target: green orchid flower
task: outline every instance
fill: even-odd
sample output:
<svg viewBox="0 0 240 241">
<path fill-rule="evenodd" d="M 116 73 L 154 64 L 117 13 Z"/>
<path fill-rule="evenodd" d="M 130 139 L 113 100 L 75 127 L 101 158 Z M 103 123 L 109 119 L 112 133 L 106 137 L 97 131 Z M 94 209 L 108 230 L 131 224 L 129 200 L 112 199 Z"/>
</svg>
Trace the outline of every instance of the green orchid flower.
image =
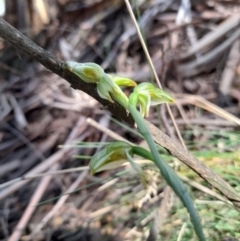
<svg viewBox="0 0 240 241">
<path fill-rule="evenodd" d="M 127 161 L 129 161 L 129 162 L 132 167 L 141 177 L 143 185 L 146 186 L 146 182 L 141 167 L 137 164 L 135 162 L 133 158 L 134 154 L 139 155 L 143 157 L 147 157 L 148 159 L 151 157 L 143 148 L 134 146 L 131 145 L 126 142 L 122 141 L 118 141 L 111 143 L 103 148 L 100 152 L 96 153 L 91 159 L 89 163 L 90 172 L 92 175 L 100 171 L 111 169 L 115 168 L 120 166 Z"/>
<path fill-rule="evenodd" d="M 105 74 L 98 83 L 97 85 L 97 89 L 98 93 L 101 98 L 109 100 L 110 102 L 114 103 L 113 99 L 121 105 L 126 109 L 128 108 L 128 98 L 121 89 L 120 86 L 127 87 L 132 87 L 137 85 L 134 81 L 128 78 L 123 77 L 119 76 L 115 76 L 107 74 Z"/>
<path fill-rule="evenodd" d="M 154 106 L 159 104 L 173 102 L 173 99 L 169 93 L 163 90 L 156 87 L 152 84 L 150 83 L 144 82 L 142 83 L 141 83 L 135 87 L 133 93 L 130 95 L 129 100 L 129 104 L 136 107 L 138 103 L 139 104 L 140 110 L 141 115 L 144 117 L 144 116 L 148 117 L 149 113 L 150 106 Z"/>
<path fill-rule="evenodd" d="M 128 78 L 106 74 L 98 83 L 97 89 L 98 93 L 101 98 L 106 99 L 113 103 L 115 101 L 111 100 L 113 99 L 121 105 L 127 110 L 128 106 L 128 98 L 124 93 L 120 87 L 120 86 L 125 87 L 133 87 L 137 85 L 134 81 Z"/>
<path fill-rule="evenodd" d="M 90 171 L 91 174 L 95 174 L 97 172 L 114 168 L 121 166 L 129 158 L 131 159 L 133 156 L 132 146 L 125 142 L 121 141 L 117 141 L 117 142 L 110 143 L 110 144 L 106 146 L 92 157 L 89 163 Z"/>
<path fill-rule="evenodd" d="M 128 98 L 117 84 L 111 80 L 111 79 L 106 73 L 97 84 L 97 91 L 100 97 L 104 99 L 106 99 L 111 102 L 114 103 L 114 100 L 124 107 L 126 110 L 128 106 Z"/>
</svg>

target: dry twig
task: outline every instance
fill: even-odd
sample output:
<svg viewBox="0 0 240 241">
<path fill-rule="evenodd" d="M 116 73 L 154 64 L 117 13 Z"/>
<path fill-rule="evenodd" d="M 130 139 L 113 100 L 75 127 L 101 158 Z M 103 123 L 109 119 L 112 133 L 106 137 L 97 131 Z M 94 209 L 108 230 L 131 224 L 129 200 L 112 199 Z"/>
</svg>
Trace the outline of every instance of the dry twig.
<svg viewBox="0 0 240 241">
<path fill-rule="evenodd" d="M 240 58 L 239 57 L 239 53 L 240 41 L 238 38 L 232 46 L 229 54 L 228 59 L 220 81 L 219 90 L 225 95 L 227 95 L 229 93 L 231 86 L 233 80 L 235 76 L 235 71 Z"/>
<path fill-rule="evenodd" d="M 172 190 L 169 186 L 167 186 L 164 191 L 163 195 L 163 199 L 156 213 L 155 212 L 155 217 L 153 220 L 153 221 L 147 241 L 156 241 L 157 239 L 157 235 L 159 234 L 160 228 L 168 215 L 168 213 L 170 210 L 172 206 L 173 202 L 173 196 L 174 192 Z"/>
<path fill-rule="evenodd" d="M 181 55 L 180 58 L 183 59 L 189 57 L 194 54 L 198 51 L 209 45 L 221 37 L 225 34 L 230 30 L 239 25 L 240 20 L 240 16 L 239 12 L 230 17 L 218 26 L 215 31 L 210 32 L 197 42 L 196 43 L 196 44 L 190 47 L 187 52 Z"/>
</svg>

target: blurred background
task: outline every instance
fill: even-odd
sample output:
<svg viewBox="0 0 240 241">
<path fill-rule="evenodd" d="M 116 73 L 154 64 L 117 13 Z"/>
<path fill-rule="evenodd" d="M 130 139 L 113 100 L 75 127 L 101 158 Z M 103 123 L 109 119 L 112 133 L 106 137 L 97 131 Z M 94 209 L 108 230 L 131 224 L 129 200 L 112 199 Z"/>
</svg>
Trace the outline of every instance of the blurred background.
<svg viewBox="0 0 240 241">
<path fill-rule="evenodd" d="M 139 160 L 147 177 L 148 187 L 144 188 L 137 173 L 127 165 L 113 170 L 102 172 L 95 176 L 90 176 L 87 169 L 89 158 L 107 143 L 120 138 L 124 138 L 136 144 L 145 145 L 136 130 L 117 120 L 95 100 L 83 92 L 72 89 L 68 83 L 6 42 L 0 38 L 0 240 L 90 240 L 146 240 L 153 216 L 161 203 L 163 190 L 166 184 L 152 164 L 144 160 Z M 175 100 L 171 107 L 174 117 L 189 151 L 222 177 L 240 193 L 240 128 L 240 2 L 235 0 L 133 0 L 130 2 L 163 88 L 172 94 Z M 155 82 L 134 27 L 123 0 L 0 0 L 0 16 L 36 43 L 64 61 L 94 62 L 102 66 L 107 73 L 113 73 L 130 78 L 139 83 L 143 81 Z M 226 199 L 191 170 L 163 150 L 161 154 L 175 169 L 187 186 L 202 220 L 204 231 L 208 240 L 235 241 L 240 240 L 240 214 Z M 176 197 L 169 213 L 161 229 L 159 240 L 196 240 L 187 212 Z M 177 135 L 165 105 L 151 108 L 149 120 L 176 141 Z M 48 172 L 53 174 L 41 177 L 36 174 Z M 27 174 L 33 176 L 22 181 Z M 124 89 L 128 95 L 132 89 Z"/>
</svg>

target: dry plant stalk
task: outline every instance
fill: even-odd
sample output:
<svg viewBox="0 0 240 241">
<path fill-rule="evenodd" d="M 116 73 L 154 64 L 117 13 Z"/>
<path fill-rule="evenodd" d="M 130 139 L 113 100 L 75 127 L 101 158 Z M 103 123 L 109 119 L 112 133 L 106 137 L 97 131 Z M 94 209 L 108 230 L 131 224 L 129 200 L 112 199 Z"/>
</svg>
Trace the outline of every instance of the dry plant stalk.
<svg viewBox="0 0 240 241">
<path fill-rule="evenodd" d="M 157 236 L 163 223 L 166 219 L 171 208 L 173 204 L 174 197 L 174 193 L 168 185 L 164 190 L 163 194 L 163 198 L 157 211 L 153 220 L 152 226 L 151 226 L 149 235 L 147 239 L 147 241 L 153 241 L 157 240 Z"/>
</svg>

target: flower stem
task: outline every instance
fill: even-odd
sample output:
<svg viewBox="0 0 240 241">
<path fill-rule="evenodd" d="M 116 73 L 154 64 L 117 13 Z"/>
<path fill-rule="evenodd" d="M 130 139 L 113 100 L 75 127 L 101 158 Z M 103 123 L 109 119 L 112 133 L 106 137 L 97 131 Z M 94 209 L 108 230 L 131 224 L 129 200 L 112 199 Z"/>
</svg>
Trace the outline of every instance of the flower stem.
<svg viewBox="0 0 240 241">
<path fill-rule="evenodd" d="M 129 104 L 128 108 L 137 125 L 140 132 L 147 142 L 151 152 L 152 158 L 147 158 L 153 161 L 160 171 L 162 175 L 169 185 L 180 198 L 187 209 L 190 215 L 190 217 L 196 233 L 200 241 L 205 241 L 205 239 L 200 220 L 192 200 L 189 195 L 185 186 L 181 180 L 174 171 L 160 156 L 154 141 L 146 125 L 144 120 L 138 111 L 134 107 Z M 145 157 L 149 156 L 146 153 L 139 149 L 136 150 L 141 152 Z"/>
</svg>

